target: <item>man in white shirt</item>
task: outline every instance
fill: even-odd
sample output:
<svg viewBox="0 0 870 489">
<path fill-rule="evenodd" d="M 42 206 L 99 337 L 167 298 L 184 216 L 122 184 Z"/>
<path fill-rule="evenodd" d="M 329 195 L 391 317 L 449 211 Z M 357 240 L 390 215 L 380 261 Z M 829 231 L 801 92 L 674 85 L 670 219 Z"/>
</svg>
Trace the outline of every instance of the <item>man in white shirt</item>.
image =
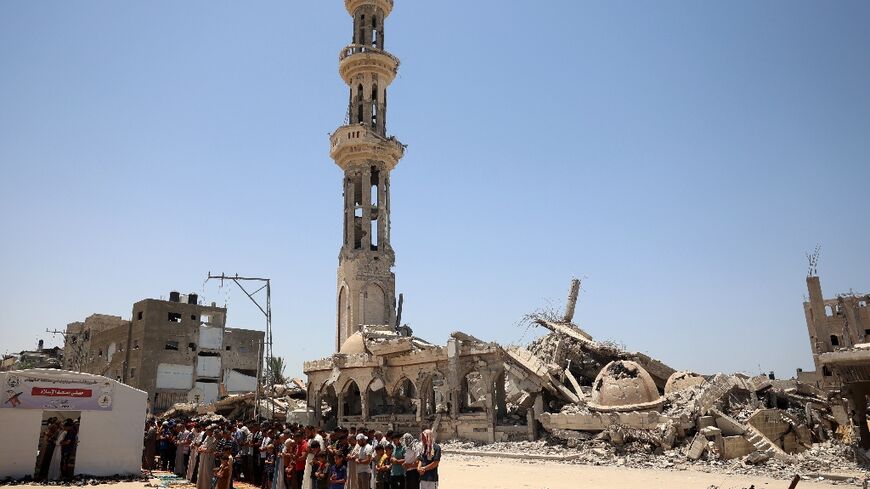
<svg viewBox="0 0 870 489">
<path fill-rule="evenodd" d="M 373 451 L 373 447 L 367 443 L 368 437 L 363 434 L 358 434 L 356 438 L 357 442 L 357 446 L 352 451 L 350 457 L 356 464 L 356 477 L 358 482 L 357 487 L 362 489 L 366 489 L 370 488 L 371 482 L 371 468 L 370 464 L 372 460 Z"/>
</svg>

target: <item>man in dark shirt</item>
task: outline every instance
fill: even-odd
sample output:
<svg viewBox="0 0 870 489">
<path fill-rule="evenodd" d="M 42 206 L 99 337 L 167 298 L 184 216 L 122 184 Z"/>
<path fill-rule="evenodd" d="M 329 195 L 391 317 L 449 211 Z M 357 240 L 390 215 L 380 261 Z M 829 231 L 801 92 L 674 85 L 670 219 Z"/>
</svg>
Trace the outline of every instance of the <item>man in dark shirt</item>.
<svg viewBox="0 0 870 489">
<path fill-rule="evenodd" d="M 438 489 L 438 467 L 440 463 L 441 453 L 441 449 L 440 445 L 434 442 L 434 436 L 431 430 L 427 429 L 421 434 L 422 452 L 419 456 L 418 463 L 418 471 L 420 479 L 420 489 Z"/>
</svg>

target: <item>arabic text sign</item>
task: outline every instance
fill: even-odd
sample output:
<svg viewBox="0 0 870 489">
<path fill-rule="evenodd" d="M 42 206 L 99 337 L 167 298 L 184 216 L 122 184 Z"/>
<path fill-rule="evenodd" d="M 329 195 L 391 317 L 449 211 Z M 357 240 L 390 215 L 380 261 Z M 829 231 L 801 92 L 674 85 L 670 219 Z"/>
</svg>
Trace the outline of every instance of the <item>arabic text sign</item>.
<svg viewBox="0 0 870 489">
<path fill-rule="evenodd" d="M 43 374 L 30 374 L 18 372 L 8 374 L 5 382 L 0 389 L 0 408 L 30 409 L 71 410 L 111 410 L 114 384 L 110 380 L 99 377 L 89 378 L 77 376 L 60 375 L 56 377 Z"/>
</svg>

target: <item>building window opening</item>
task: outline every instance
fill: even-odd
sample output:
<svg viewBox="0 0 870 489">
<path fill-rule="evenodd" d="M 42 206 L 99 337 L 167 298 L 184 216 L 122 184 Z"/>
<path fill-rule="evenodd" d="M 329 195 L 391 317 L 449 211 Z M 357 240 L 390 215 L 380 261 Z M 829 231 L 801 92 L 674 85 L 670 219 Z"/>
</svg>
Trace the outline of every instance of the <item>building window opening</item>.
<svg viewBox="0 0 870 489">
<path fill-rule="evenodd" d="M 378 169 L 375 167 L 371 167 L 371 179 L 370 200 L 372 207 L 379 207 L 380 203 L 379 198 L 379 183 L 380 177 Z"/>
<path fill-rule="evenodd" d="M 825 308 L 825 313 L 827 317 L 832 317 L 833 315 L 833 309 L 831 305 L 826 305 Z"/>
<path fill-rule="evenodd" d="M 189 350 L 195 352 L 197 349 L 197 345 L 194 343 L 192 342 L 188 344 L 188 348 Z"/>
<path fill-rule="evenodd" d="M 372 98 L 371 96 L 372 104 L 372 127 L 377 129 L 378 125 L 378 87 L 375 83 L 372 88 Z"/>
<path fill-rule="evenodd" d="M 182 320 L 182 315 L 179 313 L 168 312 L 168 320 L 169 322 L 173 322 L 180 323 Z"/>
<path fill-rule="evenodd" d="M 377 17 L 374 17 L 372 21 L 372 44 L 374 47 L 378 47 L 379 43 L 377 27 Z"/>
<path fill-rule="evenodd" d="M 832 372 L 831 371 L 827 366 L 823 366 L 822 368 L 822 372 L 824 377 L 830 377 L 832 376 Z"/>
<path fill-rule="evenodd" d="M 135 368 L 130 368 L 130 372 L 129 377 L 134 379 L 136 370 Z"/>
<path fill-rule="evenodd" d="M 345 416 L 362 416 L 362 403 L 360 390 L 355 382 L 351 381 L 349 386 L 346 387 L 343 401 L 343 411 Z"/>
<path fill-rule="evenodd" d="M 167 341 L 165 344 L 165 350 L 178 351 L 178 342 L 176 341 Z"/>
<path fill-rule="evenodd" d="M 834 335 L 831 335 L 830 337 L 831 345 L 834 346 L 839 346 L 840 343 L 839 340 L 838 336 Z"/>
<path fill-rule="evenodd" d="M 231 349 L 231 345 L 227 345 L 225 348 L 225 351 L 231 351 L 232 347 Z"/>
<path fill-rule="evenodd" d="M 362 181 L 361 177 L 357 176 L 354 181 L 353 186 L 353 190 L 354 194 L 353 195 L 354 205 L 361 205 L 362 201 Z"/>
<path fill-rule="evenodd" d="M 362 15 L 361 18 L 359 31 L 359 35 L 358 44 L 365 44 L 365 26 L 366 22 L 365 15 Z"/>
<path fill-rule="evenodd" d="M 137 320 L 142 320 L 143 318 L 143 311 L 139 311 L 137 314 Z"/>
<path fill-rule="evenodd" d="M 191 315 L 191 319 L 192 321 L 196 321 L 197 320 L 197 316 L 195 315 Z"/>
<path fill-rule="evenodd" d="M 479 372 L 471 372 L 464 377 L 462 385 L 460 408 L 460 413 L 468 413 L 483 412 L 485 409 L 486 393 L 486 384 Z"/>
<path fill-rule="evenodd" d="M 98 357 L 102 357 L 103 355 L 103 353 L 101 349 L 99 349 L 98 352 Z"/>
<path fill-rule="evenodd" d="M 864 335 L 866 336 L 870 336 L 870 329 L 865 329 L 864 331 Z"/>
</svg>

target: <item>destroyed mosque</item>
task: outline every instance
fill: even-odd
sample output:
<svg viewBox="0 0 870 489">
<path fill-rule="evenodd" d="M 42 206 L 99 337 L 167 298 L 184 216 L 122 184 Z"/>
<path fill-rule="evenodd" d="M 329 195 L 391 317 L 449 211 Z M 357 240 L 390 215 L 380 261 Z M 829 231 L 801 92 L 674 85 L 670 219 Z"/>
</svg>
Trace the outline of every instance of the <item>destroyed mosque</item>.
<svg viewBox="0 0 870 489">
<path fill-rule="evenodd" d="M 401 321 L 401 296 L 397 302 L 393 269 L 395 256 L 390 240 L 390 174 L 404 155 L 405 146 L 387 133 L 387 89 L 396 77 L 400 61 L 384 49 L 385 22 L 393 7 L 393 0 L 344 0 L 353 21 L 353 41 L 339 54 L 339 73 L 349 88 L 348 121 L 330 136 L 330 155 L 343 172 L 343 229 L 337 279 L 336 352 L 327 358 L 305 362 L 308 408 L 317 424 L 366 427 L 403 432 L 431 428 L 440 440 L 461 439 L 483 442 L 533 440 L 543 436 L 573 444 L 596 437 L 617 446 L 638 441 L 661 451 L 680 447 L 689 459 L 750 457 L 755 463 L 772 458 L 788 462 L 820 441 L 848 440 L 851 420 L 860 425 L 861 445 L 870 449 L 864 418 L 870 375 L 870 350 L 860 344 L 870 332 L 867 297 L 845 297 L 823 300 L 817 276 L 807 278 L 811 298 L 805 307 L 817 373 L 801 372 L 797 381 L 778 381 L 767 375 L 705 375 L 677 371 L 658 360 L 594 339 L 573 322 L 580 282 L 572 281 L 565 312 L 530 315 L 527 321 L 550 332 L 525 348 L 507 348 L 454 331 L 443 347 L 416 337 Z"/>
</svg>

